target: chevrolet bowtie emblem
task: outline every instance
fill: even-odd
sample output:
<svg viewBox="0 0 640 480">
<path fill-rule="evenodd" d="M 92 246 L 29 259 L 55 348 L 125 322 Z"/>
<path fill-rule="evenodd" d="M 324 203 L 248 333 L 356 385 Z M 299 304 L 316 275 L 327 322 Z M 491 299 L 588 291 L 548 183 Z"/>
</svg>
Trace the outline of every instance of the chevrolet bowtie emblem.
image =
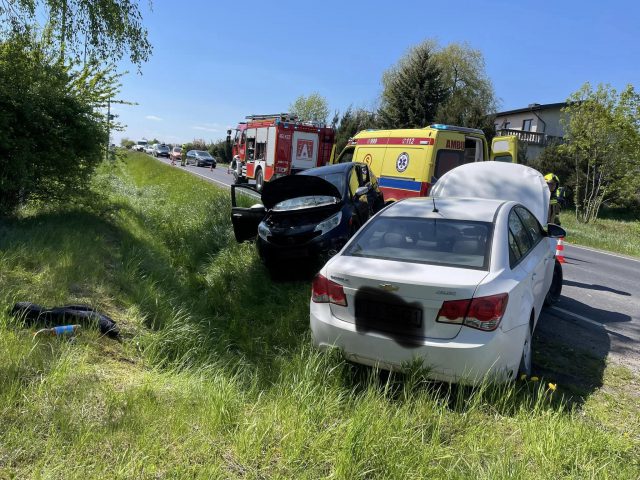
<svg viewBox="0 0 640 480">
<path fill-rule="evenodd" d="M 394 292 L 398 290 L 400 288 L 391 284 L 379 284 L 379 287 L 382 289 L 387 292 Z"/>
</svg>

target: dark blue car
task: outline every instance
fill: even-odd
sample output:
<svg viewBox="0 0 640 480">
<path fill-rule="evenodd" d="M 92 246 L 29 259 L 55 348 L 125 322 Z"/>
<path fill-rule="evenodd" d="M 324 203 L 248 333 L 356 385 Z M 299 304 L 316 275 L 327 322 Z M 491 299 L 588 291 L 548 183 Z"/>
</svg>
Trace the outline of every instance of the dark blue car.
<svg viewBox="0 0 640 480">
<path fill-rule="evenodd" d="M 231 190 L 232 200 L 232 220 L 236 241 L 241 242 L 257 238 L 257 245 L 260 256 L 270 266 L 275 266 L 281 262 L 305 260 L 323 260 L 339 251 L 347 241 L 370 217 L 384 206 L 383 196 L 379 189 L 377 180 L 365 163 L 350 162 L 305 170 L 297 175 L 285 176 L 265 183 L 261 195 L 262 204 L 247 208 L 237 207 L 236 189 L 248 189 L 256 192 L 255 187 L 250 185 L 233 185 Z"/>
</svg>

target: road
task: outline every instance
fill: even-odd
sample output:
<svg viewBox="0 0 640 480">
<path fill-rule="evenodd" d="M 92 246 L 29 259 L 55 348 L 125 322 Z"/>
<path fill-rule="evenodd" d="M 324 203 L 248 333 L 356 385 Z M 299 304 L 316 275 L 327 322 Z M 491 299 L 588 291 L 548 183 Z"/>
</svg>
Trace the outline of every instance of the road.
<svg viewBox="0 0 640 480">
<path fill-rule="evenodd" d="M 608 359 L 640 372 L 640 260 L 567 244 L 565 248 L 566 262 L 563 267 L 564 279 L 561 299 L 555 306 L 542 312 L 538 325 L 538 337 L 547 340 L 559 341 L 573 348 L 586 351 L 597 358 Z M 222 167 L 211 170 L 207 167 L 179 167 L 221 186 L 228 187 L 233 183 L 233 177 Z M 164 163 L 171 163 L 165 159 L 158 159 Z"/>
</svg>

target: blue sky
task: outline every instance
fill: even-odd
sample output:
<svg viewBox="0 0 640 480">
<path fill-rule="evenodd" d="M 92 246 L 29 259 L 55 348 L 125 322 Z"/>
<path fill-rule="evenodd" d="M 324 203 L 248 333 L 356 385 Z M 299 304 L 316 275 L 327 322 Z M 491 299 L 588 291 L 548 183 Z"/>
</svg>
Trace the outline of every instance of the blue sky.
<svg viewBox="0 0 640 480">
<path fill-rule="evenodd" d="M 285 111 L 297 96 L 317 91 L 328 100 L 332 112 L 353 105 L 373 109 L 380 93 L 382 72 L 394 64 L 408 48 L 430 37 L 442 43 L 467 42 L 484 53 L 488 75 L 492 79 L 502 110 L 523 107 L 531 103 L 551 103 L 563 101 L 585 81 L 609 83 L 619 89 L 630 83 L 640 89 L 640 1 L 590 2 L 586 1 L 467 1 L 447 2 L 378 1 L 356 2 L 327 0 L 320 2 L 261 1 L 221 2 L 206 0 L 155 0 L 151 11 L 144 0 L 140 1 L 155 53 L 139 75 L 135 67 L 122 63 L 131 73 L 124 78 L 121 97 L 140 105 L 113 107 L 127 130 L 114 136 L 117 143 L 124 136 L 137 140 L 146 137 L 172 143 L 199 138 L 213 140 L 225 137 L 225 130 L 252 113 L 273 113 Z"/>
</svg>

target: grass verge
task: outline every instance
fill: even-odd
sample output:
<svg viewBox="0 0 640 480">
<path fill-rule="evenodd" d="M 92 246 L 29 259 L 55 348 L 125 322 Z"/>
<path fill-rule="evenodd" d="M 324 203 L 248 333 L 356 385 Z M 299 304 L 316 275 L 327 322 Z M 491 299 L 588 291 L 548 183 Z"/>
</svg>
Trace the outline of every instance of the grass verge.
<svg viewBox="0 0 640 480">
<path fill-rule="evenodd" d="M 468 390 L 425 382 L 419 369 L 405 376 L 387 375 L 347 364 L 335 353 L 320 354 L 309 347 L 307 282 L 271 283 L 251 244 L 236 245 L 231 234 L 228 192 L 142 155 L 131 154 L 123 161 L 104 166 L 82 203 L 31 207 L 0 227 L 0 478 L 472 478 L 637 478 L 640 471 L 639 379 L 624 369 L 607 367 L 600 388 L 577 394 L 560 383 L 555 392 L 543 381 Z M 19 299 L 47 305 L 84 302 L 105 311 L 120 323 L 125 337 L 121 345 L 84 329 L 75 342 L 51 338 L 32 339 L 33 332 L 5 313 Z"/>
<path fill-rule="evenodd" d="M 572 211 L 566 211 L 561 216 L 562 225 L 567 231 L 567 241 L 575 244 L 618 253 L 632 256 L 640 257 L 640 220 L 632 219 L 599 218 L 595 223 L 584 224 L 577 221 Z"/>
</svg>

